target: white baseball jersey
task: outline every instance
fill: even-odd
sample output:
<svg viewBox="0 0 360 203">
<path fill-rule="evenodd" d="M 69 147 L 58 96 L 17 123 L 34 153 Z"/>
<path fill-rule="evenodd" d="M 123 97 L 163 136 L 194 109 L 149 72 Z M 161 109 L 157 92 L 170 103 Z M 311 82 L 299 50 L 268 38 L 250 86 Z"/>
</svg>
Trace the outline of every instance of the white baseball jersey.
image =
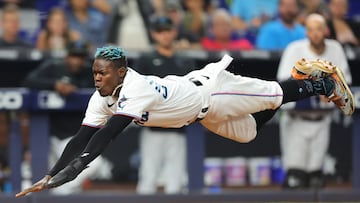
<svg viewBox="0 0 360 203">
<path fill-rule="evenodd" d="M 231 56 L 225 55 L 220 62 L 210 63 L 200 70 L 193 71 L 183 77 L 177 76 L 168 76 L 164 78 L 160 78 L 155 76 L 144 76 L 129 68 L 125 77 L 124 82 L 119 94 L 118 100 L 114 103 L 112 97 L 101 97 L 99 93 L 95 92 L 90 99 L 84 120 L 82 125 L 97 126 L 104 125 L 111 115 L 123 115 L 132 117 L 137 124 L 147 126 L 171 128 L 175 128 L 190 124 L 198 118 L 203 119 L 200 123 L 213 132 L 228 138 L 241 142 L 247 142 L 253 139 L 256 135 L 256 123 L 254 118 L 249 114 L 268 109 L 276 109 L 281 105 L 283 92 L 278 82 L 267 81 L 235 75 L 225 70 L 232 60 Z"/>
<path fill-rule="evenodd" d="M 168 76 L 162 79 L 156 76 L 147 76 L 141 75 L 129 67 L 125 79 L 117 100 L 112 108 L 107 107 L 114 103 L 112 97 L 101 97 L 98 91 L 94 93 L 90 100 L 83 123 L 87 125 L 93 125 L 97 126 L 105 124 L 107 120 L 110 116 L 115 114 L 133 117 L 135 122 L 140 125 L 149 126 L 167 127 L 174 128 L 181 127 L 194 121 L 201 110 L 202 106 L 202 98 L 194 84 L 185 78 L 176 76 Z"/>
</svg>

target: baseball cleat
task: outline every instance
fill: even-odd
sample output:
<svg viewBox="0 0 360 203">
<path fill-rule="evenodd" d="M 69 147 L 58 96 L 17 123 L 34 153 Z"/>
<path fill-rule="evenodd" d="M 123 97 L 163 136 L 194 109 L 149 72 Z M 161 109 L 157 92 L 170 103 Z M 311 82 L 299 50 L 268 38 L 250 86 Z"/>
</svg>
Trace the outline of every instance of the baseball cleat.
<svg viewBox="0 0 360 203">
<path fill-rule="evenodd" d="M 307 61 L 306 59 L 302 58 L 302 59 L 296 62 L 292 70 L 291 74 L 294 79 L 299 79 L 297 80 L 304 79 L 308 79 L 319 78 L 327 76 L 335 72 L 334 68 L 336 67 L 331 64 L 331 62 L 324 61 L 319 59 L 315 61 Z"/>
<path fill-rule="evenodd" d="M 328 96 L 329 101 L 331 101 L 341 110 L 342 110 L 345 115 L 352 115 L 355 109 L 355 105 L 353 95 L 345 80 L 344 75 L 340 68 L 335 67 L 335 72 L 329 76 L 335 81 L 335 87 L 334 91 L 332 95 Z"/>
<path fill-rule="evenodd" d="M 314 61 L 308 61 L 304 59 L 300 59 L 302 60 L 297 61 L 294 66 L 291 74 L 294 79 L 308 79 L 313 80 L 321 78 L 329 78 L 334 81 L 335 87 L 331 94 L 327 94 L 327 98 L 331 101 L 341 110 L 342 110 L 345 115 L 350 115 L 354 112 L 355 108 L 354 100 L 352 92 L 348 86 L 343 74 L 342 70 L 334 65 L 330 62 L 318 59 Z"/>
</svg>

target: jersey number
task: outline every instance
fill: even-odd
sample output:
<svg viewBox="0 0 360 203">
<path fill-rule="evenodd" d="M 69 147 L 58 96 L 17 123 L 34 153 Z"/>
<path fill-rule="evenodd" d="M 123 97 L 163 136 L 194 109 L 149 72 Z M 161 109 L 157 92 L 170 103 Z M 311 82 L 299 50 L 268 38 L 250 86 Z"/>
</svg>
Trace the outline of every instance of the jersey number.
<svg viewBox="0 0 360 203">
<path fill-rule="evenodd" d="M 168 92 L 167 87 L 158 83 L 153 80 L 146 77 L 145 77 L 151 86 L 154 86 L 156 91 L 162 95 L 164 99 L 166 99 L 168 95 Z"/>
<path fill-rule="evenodd" d="M 162 94 L 163 98 L 166 99 L 167 97 L 167 87 L 163 85 L 156 84 L 155 86 L 155 90 L 159 92 L 158 93 Z"/>
<path fill-rule="evenodd" d="M 149 112 L 143 112 L 142 116 L 140 120 L 134 121 L 135 123 L 139 125 L 143 125 L 144 123 L 148 121 L 149 117 Z"/>
</svg>

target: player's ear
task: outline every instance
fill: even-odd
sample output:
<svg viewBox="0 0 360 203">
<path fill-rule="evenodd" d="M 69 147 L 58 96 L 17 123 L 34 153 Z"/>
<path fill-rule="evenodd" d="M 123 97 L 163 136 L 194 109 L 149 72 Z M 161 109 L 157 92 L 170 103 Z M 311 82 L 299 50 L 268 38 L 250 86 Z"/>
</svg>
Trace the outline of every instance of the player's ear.
<svg viewBox="0 0 360 203">
<path fill-rule="evenodd" d="M 117 69 L 119 70 L 117 71 L 119 76 L 122 78 L 125 77 L 127 70 L 127 68 L 123 67 Z"/>
</svg>

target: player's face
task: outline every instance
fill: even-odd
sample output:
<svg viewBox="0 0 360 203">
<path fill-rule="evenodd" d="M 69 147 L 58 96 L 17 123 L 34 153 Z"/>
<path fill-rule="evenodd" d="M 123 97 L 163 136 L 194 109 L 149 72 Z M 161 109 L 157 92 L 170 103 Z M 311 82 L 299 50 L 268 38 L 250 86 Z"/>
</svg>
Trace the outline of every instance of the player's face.
<svg viewBox="0 0 360 203">
<path fill-rule="evenodd" d="M 65 17 L 65 15 L 59 11 L 52 14 L 49 18 L 48 23 L 47 21 L 47 26 L 51 33 L 55 35 L 61 35 L 65 33 L 67 28 L 67 23 Z"/>
<path fill-rule="evenodd" d="M 20 24 L 20 18 L 18 14 L 16 13 L 7 13 L 6 15 L 5 13 L 2 19 L 2 26 L 3 32 L 6 32 L 6 34 L 16 35 L 18 33 Z"/>
<path fill-rule="evenodd" d="M 212 29 L 215 39 L 218 40 L 223 41 L 227 41 L 231 39 L 232 27 L 230 20 L 231 19 L 227 19 L 224 17 L 219 17 L 215 19 L 214 18 L 213 23 Z"/>
<path fill-rule="evenodd" d="M 72 55 L 68 55 L 65 59 L 67 64 L 68 71 L 70 71 L 72 73 L 77 73 L 81 71 L 84 67 L 86 62 L 86 58 L 83 56 Z"/>
<path fill-rule="evenodd" d="M 318 47 L 323 45 L 327 29 L 326 30 L 326 25 L 318 21 L 307 21 L 306 24 L 307 36 L 312 46 Z"/>
<path fill-rule="evenodd" d="M 157 42 L 158 46 L 164 47 L 167 48 L 171 48 L 175 39 L 176 39 L 177 33 L 176 29 L 169 29 L 167 30 L 163 30 L 155 31 L 151 32 L 152 34 L 153 39 Z"/>
<path fill-rule="evenodd" d="M 342 18 L 347 14 L 348 10 L 348 1 L 346 0 L 331 0 L 329 3 L 329 9 L 331 14 L 336 18 Z"/>
<path fill-rule="evenodd" d="M 298 8 L 296 0 L 281 0 L 279 6 L 279 14 L 281 17 L 282 21 L 286 23 L 287 24 L 292 24 L 296 18 L 298 14 Z"/>
<path fill-rule="evenodd" d="M 107 60 L 101 59 L 95 59 L 94 63 L 93 64 L 93 74 L 95 85 L 96 88 L 99 92 L 101 96 L 110 96 L 116 87 L 117 86 L 122 83 L 126 73 L 126 69 L 124 68 L 114 68 L 112 62 Z"/>
</svg>

